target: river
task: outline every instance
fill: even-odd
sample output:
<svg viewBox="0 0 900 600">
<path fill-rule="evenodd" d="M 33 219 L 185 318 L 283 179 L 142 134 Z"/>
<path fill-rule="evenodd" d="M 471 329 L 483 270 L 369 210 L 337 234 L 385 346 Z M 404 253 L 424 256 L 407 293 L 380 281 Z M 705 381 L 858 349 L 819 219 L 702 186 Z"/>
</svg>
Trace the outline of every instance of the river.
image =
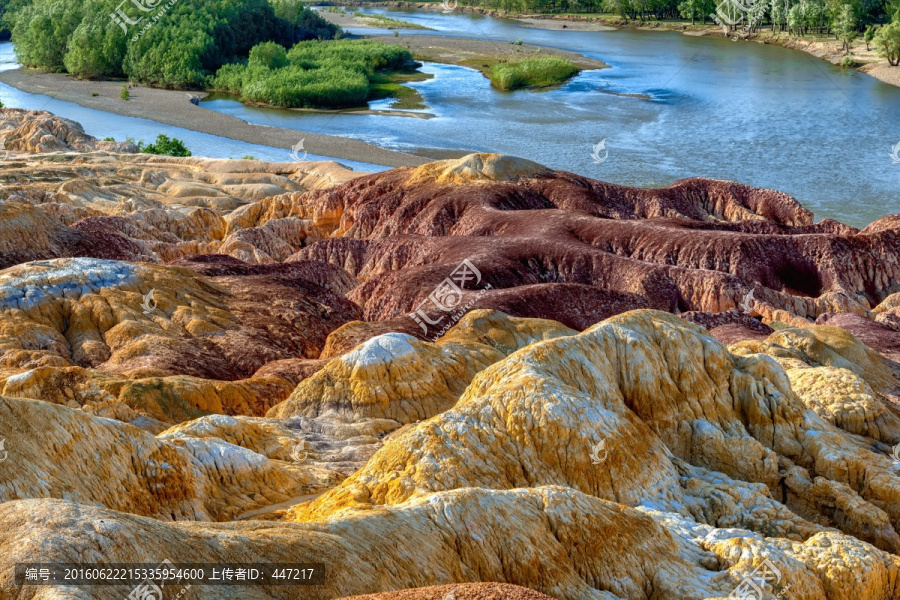
<svg viewBox="0 0 900 600">
<path fill-rule="evenodd" d="M 467 68 L 429 63 L 422 69 L 436 76 L 431 80 L 410 84 L 421 92 L 434 119 L 345 113 L 328 115 L 247 107 L 234 100 L 218 99 L 201 104 L 252 122 L 352 137 L 392 149 L 414 152 L 420 148 L 501 152 L 521 156 L 556 168 L 615 183 L 642 186 L 663 186 L 683 177 L 698 176 L 734 180 L 791 193 L 819 218 L 834 218 L 860 227 L 883 215 L 900 212 L 900 164 L 892 164 L 891 148 L 900 141 L 900 89 L 850 69 L 842 69 L 802 52 L 751 42 L 683 35 L 679 33 L 626 30 L 593 32 L 540 30 L 512 21 L 457 11 L 363 9 L 431 27 L 434 31 L 403 31 L 404 35 L 438 35 L 522 42 L 579 52 L 610 64 L 612 68 L 583 72 L 560 88 L 537 91 L 498 92 L 480 73 Z M 604 149 L 596 153 L 602 163 L 591 157 L 593 146 L 604 140 Z M 351 33 L 370 34 L 378 30 L 350 29 Z M 642 93 L 650 98 L 618 96 Z M 383 101 L 371 108 L 386 108 Z"/>
<path fill-rule="evenodd" d="M 205 107 L 237 116 L 249 122 L 355 138 L 392 149 L 416 152 L 420 149 L 491 151 L 521 156 L 552 167 L 615 183 L 640 186 L 663 186 L 683 177 L 700 176 L 734 180 L 791 193 L 819 218 L 832 218 L 860 227 L 883 215 L 900 212 L 900 164 L 892 163 L 891 148 L 900 141 L 900 90 L 853 70 L 841 69 L 804 53 L 756 43 L 674 33 L 627 30 L 594 32 L 540 30 L 512 21 L 456 11 L 446 15 L 438 11 L 363 9 L 428 26 L 436 31 L 403 31 L 407 34 L 477 37 L 504 44 L 514 40 L 579 52 L 612 65 L 609 69 L 585 71 L 557 89 L 497 92 L 481 74 L 465 67 L 428 63 L 422 68 L 435 78 L 410 84 L 421 92 L 433 118 L 425 119 L 378 114 L 302 112 L 254 108 L 221 97 L 200 103 Z M 158 132 L 184 139 L 196 156 L 237 157 L 249 154 L 267 160 L 288 160 L 283 149 L 252 145 L 144 120 L 119 116 L 0 86 L 0 99 L 8 106 L 45 109 L 80 122 L 92 136 L 152 140 Z M 0 44 L 0 68 L 14 68 L 11 44 Z M 384 167 L 341 161 L 357 169 L 376 170 Z M 350 33 L 371 34 L 379 30 L 351 29 Z M 370 108 L 386 109 L 389 103 L 382 100 Z M 600 141 L 605 147 L 594 155 L 591 151 Z"/>
</svg>

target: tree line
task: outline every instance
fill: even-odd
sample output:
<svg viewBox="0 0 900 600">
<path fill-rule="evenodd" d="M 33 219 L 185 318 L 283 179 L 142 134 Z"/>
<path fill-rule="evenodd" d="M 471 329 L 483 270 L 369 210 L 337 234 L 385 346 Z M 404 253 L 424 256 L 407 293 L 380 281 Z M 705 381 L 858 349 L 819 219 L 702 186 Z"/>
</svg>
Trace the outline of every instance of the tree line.
<svg viewBox="0 0 900 600">
<path fill-rule="evenodd" d="M 764 28 L 793 35 L 820 34 L 832 35 L 843 43 L 843 47 L 848 51 L 853 40 L 862 35 L 868 48 L 872 45 L 893 65 L 900 65 L 900 0 L 459 0 L 461 5 L 514 14 L 616 14 L 626 21 L 671 20 L 680 19 L 712 24 L 717 13 L 725 12 L 731 15 L 727 22 L 719 18 L 730 29 L 742 28 L 752 33 Z"/>
<path fill-rule="evenodd" d="M 262 42 L 273 41 L 286 46 L 308 39 L 332 39 L 341 33 L 340 28 L 326 21 L 296 0 L 140 0 L 125 3 L 124 8 L 130 13 L 116 13 L 121 0 L 33 0 L 14 12 L 5 12 L 2 18 L 11 28 L 17 58 L 22 65 L 52 72 L 67 72 L 81 78 L 126 77 L 133 81 L 160 87 L 185 88 L 202 88 L 210 75 L 223 65 L 245 59 L 252 48 Z"/>
</svg>

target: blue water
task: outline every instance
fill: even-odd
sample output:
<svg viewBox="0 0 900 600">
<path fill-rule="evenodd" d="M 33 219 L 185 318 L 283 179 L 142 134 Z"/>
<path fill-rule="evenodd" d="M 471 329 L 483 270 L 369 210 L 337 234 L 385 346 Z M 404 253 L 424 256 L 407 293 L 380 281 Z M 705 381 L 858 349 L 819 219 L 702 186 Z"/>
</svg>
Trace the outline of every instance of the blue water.
<svg viewBox="0 0 900 600">
<path fill-rule="evenodd" d="M 792 194 L 820 218 L 831 217 L 860 227 L 883 215 L 900 212 L 900 164 L 891 164 L 890 149 L 900 141 L 900 89 L 851 70 L 841 69 L 804 53 L 757 43 L 663 32 L 623 30 L 603 32 L 549 31 L 526 27 L 515 22 L 467 13 L 443 14 L 439 11 L 363 9 L 431 27 L 437 31 L 403 31 L 404 35 L 437 35 L 495 40 L 499 46 L 514 40 L 578 52 L 611 64 L 609 69 L 585 71 L 566 84 L 553 90 L 504 92 L 495 91 L 480 73 L 463 67 L 427 64 L 423 70 L 435 75 L 434 79 L 410 84 L 421 92 L 434 119 L 382 115 L 301 113 L 246 107 L 235 101 L 219 99 L 201 104 L 253 122 L 357 138 L 388 148 L 413 152 L 422 148 L 501 152 L 522 156 L 553 167 L 620 184 L 660 187 L 680 178 L 698 176 L 735 180 Z M 605 147 L 599 164 L 591 156 L 592 148 L 603 140 Z M 643 94 L 650 98 L 625 97 L 615 94 Z M 351 33 L 371 34 L 374 30 L 358 29 Z M 387 108 L 384 100 L 372 108 Z"/>
</svg>

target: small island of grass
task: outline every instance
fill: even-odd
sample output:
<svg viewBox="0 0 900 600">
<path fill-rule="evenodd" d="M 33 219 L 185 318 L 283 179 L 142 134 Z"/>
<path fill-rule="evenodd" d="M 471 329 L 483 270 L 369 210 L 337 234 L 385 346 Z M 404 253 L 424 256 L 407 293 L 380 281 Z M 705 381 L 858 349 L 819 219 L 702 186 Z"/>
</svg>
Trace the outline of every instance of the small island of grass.
<svg viewBox="0 0 900 600">
<path fill-rule="evenodd" d="M 405 21 L 395 19 L 379 14 L 368 14 L 357 11 L 353 13 L 353 16 L 363 21 L 363 24 L 374 27 L 386 29 L 430 30 L 431 28 Z"/>
<path fill-rule="evenodd" d="M 413 55 L 403 47 L 362 40 L 302 41 L 289 50 L 274 42 L 261 43 L 252 49 L 247 62 L 224 65 L 210 81 L 210 88 L 239 95 L 242 101 L 286 108 L 338 108 L 363 106 L 367 100 L 393 96 L 397 97 L 404 108 L 421 108 L 421 100 L 413 89 L 402 87 L 401 82 L 428 77 L 410 68 Z"/>
<path fill-rule="evenodd" d="M 501 90 L 508 91 L 528 87 L 546 87 L 560 85 L 579 72 L 578 68 L 568 59 L 552 56 L 544 57 L 531 57 L 513 61 L 499 62 L 485 71 L 493 86 Z"/>
</svg>

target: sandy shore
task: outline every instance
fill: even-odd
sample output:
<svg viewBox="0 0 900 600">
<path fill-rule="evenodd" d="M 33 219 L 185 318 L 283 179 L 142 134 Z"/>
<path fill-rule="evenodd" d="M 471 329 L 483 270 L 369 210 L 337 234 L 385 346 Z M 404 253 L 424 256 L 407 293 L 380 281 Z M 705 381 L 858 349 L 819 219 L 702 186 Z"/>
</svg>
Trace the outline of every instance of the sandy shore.
<svg viewBox="0 0 900 600">
<path fill-rule="evenodd" d="M 386 22 L 374 16 L 370 17 L 355 15 L 352 9 L 348 11 L 333 6 L 334 10 L 323 9 L 315 12 L 330 22 L 345 28 L 401 29 L 408 29 L 431 30 L 431 28 L 426 27 L 407 22 L 400 19 L 393 19 L 392 17 L 390 22 Z M 339 10 L 344 10 L 344 12 L 336 12 Z"/>
<path fill-rule="evenodd" d="M 589 21 L 570 21 L 540 16 L 533 17 L 519 17 L 511 20 L 519 22 L 528 27 L 549 30 L 599 31 L 613 31 L 618 28 L 597 22 Z"/>
<path fill-rule="evenodd" d="M 406 35 L 399 32 L 396 36 L 376 35 L 363 35 L 359 37 L 403 46 L 410 50 L 418 60 L 460 65 L 481 68 L 480 62 L 495 62 L 499 60 L 519 59 L 539 54 L 543 56 L 556 56 L 568 59 L 581 69 L 595 69 L 608 68 L 609 65 L 599 60 L 589 58 L 580 53 L 526 44 L 512 44 L 507 42 L 466 38 L 457 38 L 427 35 Z M 344 27 L 371 27 L 370 25 L 358 24 L 363 21 L 352 14 L 352 8 L 345 13 L 331 12 L 325 10 L 317 11 L 319 15 L 331 22 Z M 532 21 L 544 27 L 562 29 L 567 23 L 536 18 Z M 595 29 L 599 24 L 591 23 L 582 23 Z M 613 26 L 604 28 L 613 31 Z"/>
<path fill-rule="evenodd" d="M 370 35 L 364 38 L 400 45 L 410 50 L 417 60 L 467 66 L 481 70 L 483 62 L 491 64 L 499 60 L 521 59 L 537 55 L 542 56 L 556 56 L 568 59 L 580 69 L 607 69 L 609 65 L 599 60 L 588 58 L 580 53 L 526 44 L 512 44 L 507 42 L 464 38 L 456 38 L 426 35 L 402 35 L 396 36 Z"/>
<path fill-rule="evenodd" d="M 62 74 L 47 74 L 20 69 L 0 73 L 0 81 L 29 93 L 42 94 L 90 108 L 125 116 L 147 119 L 174 126 L 245 142 L 290 150 L 300 139 L 304 139 L 304 148 L 311 154 L 383 165 L 392 167 L 422 165 L 432 158 L 385 149 L 362 141 L 314 132 L 252 124 L 235 117 L 200 107 L 191 103 L 190 96 L 204 97 L 205 93 L 156 89 L 139 86 L 130 89 L 131 99 L 127 101 L 120 99 L 121 82 L 78 80 Z M 453 154 L 460 156 L 466 153 L 461 151 Z"/>
</svg>

